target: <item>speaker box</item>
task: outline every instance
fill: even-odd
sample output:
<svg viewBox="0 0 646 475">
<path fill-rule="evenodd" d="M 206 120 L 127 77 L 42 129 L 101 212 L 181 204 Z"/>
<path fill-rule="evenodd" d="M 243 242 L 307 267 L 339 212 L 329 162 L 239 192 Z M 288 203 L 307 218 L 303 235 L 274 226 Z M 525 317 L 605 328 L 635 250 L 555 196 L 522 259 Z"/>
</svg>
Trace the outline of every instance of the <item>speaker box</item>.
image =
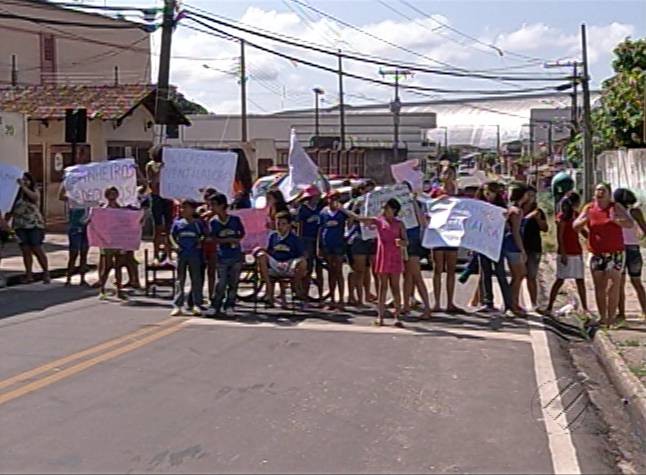
<svg viewBox="0 0 646 475">
<path fill-rule="evenodd" d="M 65 142 L 70 143 L 86 143 L 87 123 L 87 111 L 83 108 L 78 109 L 66 109 L 65 124 Z"/>
</svg>

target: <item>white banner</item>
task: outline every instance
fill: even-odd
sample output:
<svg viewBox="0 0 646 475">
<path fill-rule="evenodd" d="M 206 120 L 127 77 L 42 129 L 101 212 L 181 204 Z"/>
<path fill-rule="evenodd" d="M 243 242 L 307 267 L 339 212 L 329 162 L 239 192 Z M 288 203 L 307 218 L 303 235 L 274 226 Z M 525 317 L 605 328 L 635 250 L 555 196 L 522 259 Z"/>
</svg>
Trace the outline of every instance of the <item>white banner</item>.
<svg viewBox="0 0 646 475">
<path fill-rule="evenodd" d="M 137 167 L 133 158 L 120 159 L 65 167 L 63 185 L 71 205 L 77 207 L 86 207 L 96 206 L 105 201 L 104 195 L 106 188 L 115 187 L 119 190 L 119 203 L 123 206 L 130 206 L 139 207 L 137 196 Z"/>
<path fill-rule="evenodd" d="M 406 185 L 399 184 L 392 186 L 386 186 L 379 188 L 372 192 L 367 194 L 364 203 L 362 215 L 374 217 L 380 215 L 383 207 L 389 199 L 394 198 L 398 200 L 401 206 L 401 210 L 398 216 L 404 223 L 407 230 L 419 226 L 416 214 L 413 200 L 413 196 Z M 362 235 L 362 240 L 373 239 L 377 237 L 377 232 L 372 226 L 361 225 Z"/>
<path fill-rule="evenodd" d="M 424 234 L 423 246 L 430 249 L 438 247 L 460 247 L 472 250 L 484 255 L 495 261 L 499 261 L 506 218 L 504 214 L 504 209 L 479 200 L 464 198 L 452 198 L 446 197 L 435 200 L 430 206 L 430 220 L 429 225 Z"/>
<path fill-rule="evenodd" d="M 423 174 L 419 169 L 419 160 L 415 159 L 413 159 L 400 163 L 391 165 L 391 172 L 393 177 L 397 183 L 402 183 L 406 182 L 410 184 L 413 191 L 416 192 L 421 192 L 423 188 Z"/>
<path fill-rule="evenodd" d="M 23 176 L 23 171 L 19 168 L 11 165 L 0 163 L 0 216 L 10 212 L 19 189 L 17 181 L 19 179 Z"/>
<path fill-rule="evenodd" d="M 233 190 L 238 156 L 232 152 L 195 149 L 171 148 L 163 148 L 163 164 L 160 176 L 160 195 L 165 198 L 172 199 L 190 199 L 202 202 L 203 197 L 201 190 L 212 188 L 232 199 L 234 194 Z"/>
<path fill-rule="evenodd" d="M 317 166 L 307 154 L 298 140 L 294 129 L 291 130 L 290 145 L 288 160 L 289 173 L 279 186 L 279 188 L 287 202 L 295 198 L 301 190 L 316 182 L 319 174 L 319 170 Z"/>
</svg>

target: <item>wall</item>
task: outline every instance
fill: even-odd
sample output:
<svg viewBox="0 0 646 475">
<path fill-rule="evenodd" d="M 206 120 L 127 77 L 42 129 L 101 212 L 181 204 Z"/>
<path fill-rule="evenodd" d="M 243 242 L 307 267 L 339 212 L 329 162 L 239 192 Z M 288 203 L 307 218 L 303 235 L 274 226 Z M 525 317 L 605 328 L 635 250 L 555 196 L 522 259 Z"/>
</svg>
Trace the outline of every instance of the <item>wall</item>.
<svg viewBox="0 0 646 475">
<path fill-rule="evenodd" d="M 90 148 L 90 159 L 94 162 L 107 160 L 107 143 L 111 141 L 120 142 L 153 142 L 153 128 L 149 127 L 146 131 L 144 127 L 152 118 L 145 108 L 140 107 L 117 128 L 113 126 L 114 121 L 89 120 L 87 130 L 87 144 Z M 45 180 L 43 198 L 44 196 L 46 214 L 49 219 L 64 215 L 64 205 L 56 198 L 60 184 L 51 178 L 56 174 L 53 169 L 52 154 L 62 146 L 69 147 L 65 142 L 64 127 L 64 120 L 48 120 L 46 126 L 41 120 L 31 120 L 28 127 L 29 132 L 28 139 L 30 145 L 41 145 L 43 149 L 44 161 L 44 172 Z"/>
<path fill-rule="evenodd" d="M 60 84 L 70 83 L 103 84 L 114 84 L 114 67 L 118 66 L 121 83 L 150 82 L 150 47 L 149 34 L 139 29 L 98 29 L 58 25 L 53 28 L 48 25 L 2 18 L 0 22 L 0 85 L 10 83 L 11 75 L 11 54 L 17 55 L 18 83 L 24 85 L 34 85 L 41 84 L 41 33 L 52 35 L 54 39 L 55 63 L 56 74 L 47 74 L 46 79 L 54 79 Z M 98 15 L 90 15 L 50 6 L 15 0 L 11 2 L 2 4 L 2 11 L 29 17 L 97 24 L 123 25 L 125 22 L 105 18 Z"/>
<path fill-rule="evenodd" d="M 619 187 L 629 188 L 637 195 L 642 207 L 646 204 L 646 149 L 622 149 L 618 150 L 605 152 L 597 157 L 597 169 L 601 174 L 602 180 L 609 182 L 613 189 Z"/>
<path fill-rule="evenodd" d="M 0 162 L 7 164 L 13 165 L 23 170 L 27 170 L 28 166 L 27 153 L 27 123 L 24 115 L 18 113 L 0 112 Z"/>
</svg>

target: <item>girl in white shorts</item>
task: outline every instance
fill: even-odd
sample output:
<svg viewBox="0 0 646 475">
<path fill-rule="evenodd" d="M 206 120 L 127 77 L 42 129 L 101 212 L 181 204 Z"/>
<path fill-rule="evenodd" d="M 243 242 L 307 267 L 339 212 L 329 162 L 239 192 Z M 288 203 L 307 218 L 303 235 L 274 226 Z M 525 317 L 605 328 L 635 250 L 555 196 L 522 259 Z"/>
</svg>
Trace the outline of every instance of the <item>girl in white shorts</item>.
<svg viewBox="0 0 646 475">
<path fill-rule="evenodd" d="M 577 217 L 580 204 L 580 196 L 574 192 L 570 192 L 563 198 L 559 204 L 560 211 L 556 218 L 557 225 L 558 253 L 556 273 L 556 279 L 551 289 L 548 306 L 545 310 L 546 313 L 551 313 L 558 293 L 567 279 L 575 279 L 582 308 L 585 312 L 589 313 L 587 302 L 584 275 L 583 251 L 579 239 L 579 235 L 573 228 L 573 222 Z"/>
</svg>

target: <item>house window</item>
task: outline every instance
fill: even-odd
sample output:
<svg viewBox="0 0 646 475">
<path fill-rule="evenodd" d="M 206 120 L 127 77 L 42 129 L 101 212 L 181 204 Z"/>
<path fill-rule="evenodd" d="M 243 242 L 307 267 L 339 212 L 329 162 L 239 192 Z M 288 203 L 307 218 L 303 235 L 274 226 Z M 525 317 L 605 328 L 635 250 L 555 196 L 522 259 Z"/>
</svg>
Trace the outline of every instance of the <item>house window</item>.
<svg viewBox="0 0 646 475">
<path fill-rule="evenodd" d="M 54 61 L 54 40 L 53 36 L 49 35 L 44 37 L 43 42 L 43 57 L 45 61 Z"/>
<path fill-rule="evenodd" d="M 177 125 L 166 125 L 166 138 L 171 139 L 179 139 L 179 126 Z"/>
<path fill-rule="evenodd" d="M 149 159 L 148 154 L 148 150 L 152 147 L 152 143 L 138 142 L 107 142 L 107 152 L 108 160 L 111 160 L 127 158 L 134 158 L 137 165 L 140 171 L 145 174 L 145 166 Z"/>
</svg>

